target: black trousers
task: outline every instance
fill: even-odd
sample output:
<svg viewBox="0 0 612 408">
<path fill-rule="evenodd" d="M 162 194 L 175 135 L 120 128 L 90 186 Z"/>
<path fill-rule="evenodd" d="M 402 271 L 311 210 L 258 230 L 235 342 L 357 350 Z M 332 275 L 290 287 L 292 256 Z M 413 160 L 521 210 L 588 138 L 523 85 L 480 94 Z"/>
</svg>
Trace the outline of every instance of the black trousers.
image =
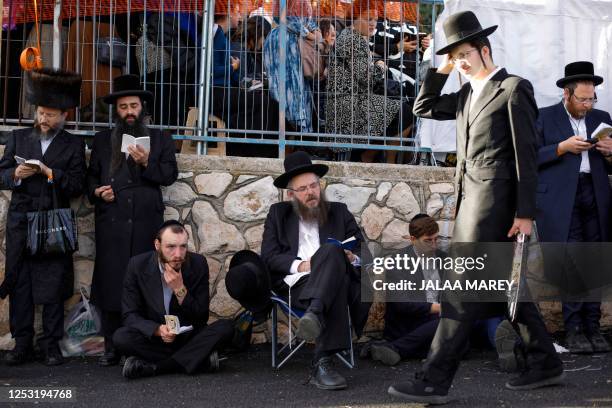
<svg viewBox="0 0 612 408">
<path fill-rule="evenodd" d="M 105 310 L 101 310 L 100 316 L 101 324 L 101 333 L 104 337 L 105 343 L 105 348 L 108 352 L 113 346 L 113 341 L 112 341 L 114 333 L 122 326 L 122 321 L 121 312 Z"/>
<path fill-rule="evenodd" d="M 32 294 L 32 281 L 28 267 L 23 267 L 18 275 L 16 284 L 14 290 L 9 297 L 9 312 L 10 330 L 12 335 L 16 342 L 16 350 L 22 350 L 31 347 L 34 336 L 34 325 L 35 309 L 34 300 Z M 43 304 L 42 317 L 43 334 L 38 340 L 38 344 L 41 350 L 45 352 L 52 347 L 57 347 L 58 343 L 63 338 L 64 314 L 63 302 L 59 302 Z"/>
<path fill-rule="evenodd" d="M 429 355 L 423 369 L 427 380 L 448 389 L 459 366 L 459 362 L 468 343 L 473 324 L 477 320 L 474 316 L 482 315 L 481 308 L 487 307 L 487 303 L 463 303 L 462 307 L 465 312 L 462 316 L 462 320 L 456 320 L 448 318 L 441 318 L 430 349 Z M 547 331 L 539 311 L 533 303 L 524 302 L 518 304 L 515 328 L 522 338 L 528 367 L 535 370 L 560 367 L 562 363 L 555 350 L 551 339 Z M 442 303 L 442 310 L 446 305 Z"/>
<path fill-rule="evenodd" d="M 415 358 L 422 358 L 426 357 L 429 350 L 437 329 L 439 319 L 432 319 L 422 323 L 409 332 L 395 339 L 388 339 L 389 343 L 393 345 L 398 351 L 402 359 Z"/>
<path fill-rule="evenodd" d="M 597 242 L 601 241 L 599 222 L 597 207 L 591 174 L 580 173 L 574 204 L 571 217 L 568 242 Z M 583 330 L 588 334 L 598 331 L 600 326 L 601 310 L 601 302 L 562 302 L 562 308 L 565 330 Z"/>
<path fill-rule="evenodd" d="M 170 358 L 180 365 L 186 373 L 191 374 L 195 373 L 202 369 L 206 368 L 209 355 L 232 340 L 234 329 L 233 320 L 218 320 L 207 326 L 199 329 L 195 329 L 191 332 L 178 335 L 173 343 L 165 343 L 158 337 L 149 338 L 136 329 L 129 327 L 122 327 L 115 332 L 113 339 L 115 346 L 120 353 L 127 356 L 136 356 L 152 363 L 156 363 Z"/>
<path fill-rule="evenodd" d="M 366 323 L 371 303 L 361 302 L 360 279 L 358 273 L 348 260 L 342 249 L 332 244 L 323 244 L 311 259 L 311 273 L 291 288 L 291 299 L 292 307 L 306 309 L 315 304 L 323 310 L 316 310 L 323 319 L 323 329 L 321 335 L 316 340 L 316 354 L 320 355 L 350 348 L 351 339 L 349 335 L 348 314 L 347 306 L 349 306 L 353 326 L 358 336 L 362 331 Z M 289 291 L 285 291 L 282 295 L 287 297 Z"/>
</svg>

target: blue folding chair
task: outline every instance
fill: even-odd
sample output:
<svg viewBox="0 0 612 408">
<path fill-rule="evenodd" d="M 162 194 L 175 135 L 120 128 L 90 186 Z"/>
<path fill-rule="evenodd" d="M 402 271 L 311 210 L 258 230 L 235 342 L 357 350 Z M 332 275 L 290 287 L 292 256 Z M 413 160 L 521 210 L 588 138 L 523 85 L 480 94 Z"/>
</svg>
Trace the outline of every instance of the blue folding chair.
<svg viewBox="0 0 612 408">
<path fill-rule="evenodd" d="M 295 337 L 291 335 L 292 331 L 291 325 L 292 319 L 299 319 L 305 314 L 304 310 L 290 307 L 286 300 L 272 292 L 271 300 L 273 304 L 272 313 L 272 367 L 279 369 L 307 342 L 304 340 L 299 340 Z M 352 339 L 352 324 L 349 310 L 348 319 L 348 332 L 350 347 L 349 349 L 335 354 L 348 368 L 355 368 L 355 363 Z M 289 339 L 279 350 L 278 331 L 278 317 L 279 309 L 288 317 L 289 333 Z"/>
</svg>

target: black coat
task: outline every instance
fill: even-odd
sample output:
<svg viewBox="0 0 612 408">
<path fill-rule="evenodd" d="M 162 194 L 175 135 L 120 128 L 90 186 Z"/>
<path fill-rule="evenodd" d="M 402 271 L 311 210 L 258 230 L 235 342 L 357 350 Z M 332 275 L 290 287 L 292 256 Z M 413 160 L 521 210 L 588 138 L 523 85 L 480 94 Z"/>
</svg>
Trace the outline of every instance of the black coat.
<svg viewBox="0 0 612 408">
<path fill-rule="evenodd" d="M 427 76 L 414 105 L 414 115 L 437 120 L 456 120 L 457 138 L 457 166 L 455 179 L 457 199 L 453 242 L 508 242 L 507 233 L 512 225 L 514 217 L 534 219 L 536 214 L 537 162 L 536 147 L 536 120 L 538 112 L 530 82 L 519 77 L 508 74 L 505 69 L 501 69 L 488 81 L 470 113 L 471 85 L 467 82 L 458 92 L 440 95 L 448 76 L 431 69 Z"/>
<path fill-rule="evenodd" d="M 121 305 L 121 289 L 120 284 L 123 280 L 127 263 L 132 256 L 152 250 L 156 233 L 163 220 L 164 206 L 160 186 L 169 186 L 177 179 L 178 173 L 174 145 L 171 138 L 151 128 L 151 149 L 147 168 L 135 163 L 131 157 L 124 161 L 122 166 L 111 178 L 110 174 L 111 148 L 111 130 L 102 131 L 95 135 L 87 178 L 87 190 L 90 201 L 95 205 L 95 221 L 96 257 L 92 285 L 92 301 L 103 310 L 120 311 Z M 95 189 L 103 185 L 111 185 L 115 195 L 115 201 L 108 203 L 94 195 Z"/>
<path fill-rule="evenodd" d="M 163 277 L 160 270 L 158 258 L 156 251 L 151 251 L 133 257 L 129 262 L 123 286 L 122 305 L 123 325 L 139 330 L 143 335 L 151 338 L 158 327 L 165 323 L 165 317 L 166 313 L 164 305 L 162 283 Z M 188 252 L 186 261 L 182 268 L 183 283 L 187 290 L 187 294 L 180 306 L 176 297 L 173 293 L 169 307 L 169 314 L 178 316 L 181 326 L 193 325 L 195 329 L 206 326 L 209 315 L 209 270 L 206 260 L 202 255 Z"/>
<path fill-rule="evenodd" d="M 41 258 L 34 258 L 26 254 L 27 232 L 27 212 L 53 208 L 52 191 L 44 175 L 38 174 L 22 180 L 20 185 L 16 186 L 13 178 L 16 166 L 15 155 L 28 159 L 39 159 L 52 170 L 59 209 L 70 207 L 70 198 L 77 197 L 83 193 L 85 177 L 85 145 L 82 139 L 65 131 L 58 132 L 43 156 L 39 137 L 31 128 L 14 130 L 8 139 L 0 165 L 0 181 L 3 188 L 13 190 L 7 217 L 5 279 L 0 289 L 0 296 L 4 297 L 10 294 L 20 273 L 30 273 L 32 281 L 33 299 L 35 304 L 57 303 L 73 295 L 73 272 L 72 255 L 56 256 Z"/>
<path fill-rule="evenodd" d="M 569 235 L 570 223 L 576 195 L 581 158 L 580 154 L 567 153 L 559 157 L 556 153 L 557 147 L 560 142 L 575 134 L 570 123 L 567 111 L 561 102 L 541 109 L 537 125 L 539 133 L 538 152 L 539 176 L 537 194 L 537 223 L 540 240 L 554 242 L 567 242 Z M 608 177 L 610 166 L 600 152 L 593 148 L 588 153 L 594 190 L 601 237 L 601 241 L 609 241 L 610 213 L 612 194 Z M 609 113 L 595 109 L 586 114 L 585 123 L 589 137 L 601 122 L 612 125 L 612 120 Z"/>
<path fill-rule="evenodd" d="M 261 256 L 268 268 L 273 289 L 286 289 L 286 285 L 283 281 L 284 277 L 289 274 L 291 265 L 297 258 L 299 246 L 299 217 L 295 214 L 291 202 L 281 202 L 272 205 L 265 222 L 261 251 Z M 342 241 L 355 235 L 359 243 L 352 253 L 362 257 L 362 265 L 366 262 L 363 258 L 369 255 L 361 252 L 361 246 L 366 243 L 359 227 L 354 217 L 349 211 L 345 204 L 336 202 L 329 202 L 328 222 L 319 228 L 320 243 L 324 245 L 329 237 Z"/>
</svg>

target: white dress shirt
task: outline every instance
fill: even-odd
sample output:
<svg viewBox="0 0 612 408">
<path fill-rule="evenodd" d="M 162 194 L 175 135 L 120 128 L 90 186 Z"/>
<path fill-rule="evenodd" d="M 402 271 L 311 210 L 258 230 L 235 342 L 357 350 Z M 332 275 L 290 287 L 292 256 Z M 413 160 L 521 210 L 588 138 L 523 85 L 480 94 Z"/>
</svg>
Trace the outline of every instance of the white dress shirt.
<svg viewBox="0 0 612 408">
<path fill-rule="evenodd" d="M 585 118 L 577 119 L 572 116 L 566 108 L 566 112 L 568 116 L 574 135 L 584 137 L 586 140 L 587 136 L 587 131 Z M 580 173 L 591 173 L 590 164 L 588 153 L 588 150 L 581 152 L 581 156 Z"/>
<path fill-rule="evenodd" d="M 470 79 L 470 83 L 472 90 L 470 105 L 470 111 L 471 111 L 482 92 L 487 82 L 498 72 L 503 68 L 498 67 L 493 71 L 486 77 L 482 79 L 476 79 L 474 78 Z"/>
</svg>

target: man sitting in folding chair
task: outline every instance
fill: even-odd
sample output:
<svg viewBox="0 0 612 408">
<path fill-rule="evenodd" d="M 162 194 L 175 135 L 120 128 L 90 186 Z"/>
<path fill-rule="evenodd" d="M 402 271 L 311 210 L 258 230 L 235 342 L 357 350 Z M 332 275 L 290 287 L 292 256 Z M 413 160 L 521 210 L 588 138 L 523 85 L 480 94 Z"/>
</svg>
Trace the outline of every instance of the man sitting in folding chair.
<svg viewBox="0 0 612 408">
<path fill-rule="evenodd" d="M 299 151 L 287 156 L 284 162 L 285 173 L 275 179 L 274 185 L 279 188 L 287 189 L 290 201 L 273 204 L 265 222 L 261 254 L 270 274 L 272 289 L 292 306 L 306 311 L 298 322 L 297 337 L 309 341 L 316 341 L 314 370 L 310 382 L 321 389 L 342 389 L 347 387 L 346 381 L 331 365 L 332 356 L 338 352 L 349 349 L 351 340 L 347 334 L 349 330 L 349 312 L 356 333 L 360 335 L 367 319 L 370 303 L 361 302 L 360 281 L 360 266 L 364 257 L 370 257 L 361 232 L 354 217 L 343 203 L 327 202 L 322 191 L 319 178 L 326 174 L 328 167 L 322 164 L 313 164 L 307 153 Z M 341 242 L 353 237 L 357 240 L 357 245 L 349 251 L 334 243 L 327 243 L 329 237 Z"/>
</svg>

